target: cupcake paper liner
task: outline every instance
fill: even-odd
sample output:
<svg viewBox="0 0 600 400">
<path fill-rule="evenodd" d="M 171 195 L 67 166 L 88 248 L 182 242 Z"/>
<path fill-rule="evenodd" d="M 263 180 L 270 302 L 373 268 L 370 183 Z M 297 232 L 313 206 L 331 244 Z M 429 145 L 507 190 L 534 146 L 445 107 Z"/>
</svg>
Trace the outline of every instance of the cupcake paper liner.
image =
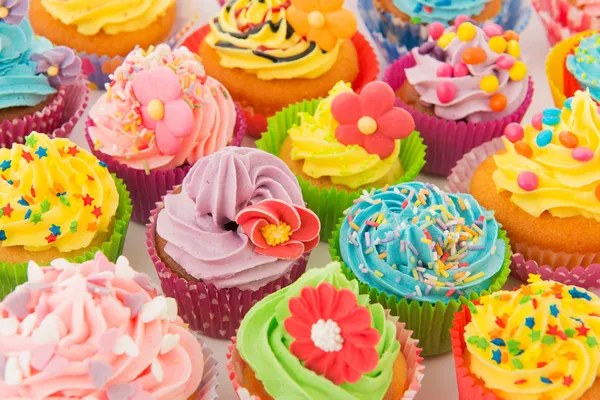
<svg viewBox="0 0 600 400">
<path fill-rule="evenodd" d="M 527 93 L 523 103 L 511 114 L 499 120 L 479 123 L 449 121 L 418 111 L 397 98 L 396 105 L 405 109 L 412 115 L 415 121 L 416 130 L 420 132 L 422 138 L 427 147 L 426 163 L 423 169 L 424 172 L 445 176 L 449 175 L 451 170 L 465 153 L 480 145 L 504 134 L 504 129 L 509 123 L 521 121 L 531 103 L 534 91 L 533 80 L 529 76 Z M 412 54 L 407 54 L 399 59 L 386 70 L 383 78 L 396 92 L 406 81 L 405 69 L 413 67 L 417 64 Z"/>
<path fill-rule="evenodd" d="M 380 51 L 386 63 L 390 64 L 413 48 L 419 46 L 428 39 L 428 26 L 424 24 L 413 24 L 409 22 L 404 22 L 384 10 L 378 10 L 374 7 L 373 0 L 358 0 L 358 10 L 364 21 L 366 26 Z M 497 17 L 490 21 L 500 25 L 505 29 L 521 32 L 525 29 L 533 12 L 527 0 L 504 0 L 501 12 Z"/>
<path fill-rule="evenodd" d="M 218 383 L 217 380 L 219 374 L 217 366 L 218 363 L 214 356 L 213 351 L 208 347 L 203 339 L 197 334 L 195 334 L 196 339 L 202 347 L 202 351 L 204 359 L 204 366 L 202 379 L 196 391 L 190 399 L 197 400 L 213 400 L 218 399 L 218 395 L 216 389 Z"/>
<path fill-rule="evenodd" d="M 131 200 L 127 188 L 122 180 L 113 175 L 119 195 L 119 203 L 117 209 L 112 233 L 108 241 L 102 243 L 100 248 L 95 247 L 78 256 L 67 259 L 75 263 L 82 263 L 93 259 L 96 252 L 100 251 L 105 254 L 110 261 L 115 262 L 122 253 L 126 234 L 131 216 L 132 208 Z M 19 285 L 27 282 L 27 272 L 28 262 L 19 263 L 13 264 L 0 261 L 0 301 L 11 292 Z"/>
<path fill-rule="evenodd" d="M 228 339 L 234 336 L 244 316 L 254 304 L 268 295 L 294 282 L 305 272 L 308 259 L 310 253 L 306 253 L 294 263 L 288 272 L 257 290 L 241 290 L 237 288 L 216 288 L 215 285 L 189 281 L 181 277 L 173 271 L 158 257 L 155 246 L 155 233 L 158 213 L 164 208 L 163 203 L 158 203 L 156 208 L 152 211 L 146 234 L 146 244 L 148 252 L 157 272 L 163 291 L 166 296 L 174 298 L 177 302 L 180 317 L 188 324 L 190 328 L 210 337 Z"/>
<path fill-rule="evenodd" d="M 374 50 L 367 39 L 358 31 L 352 39 L 352 41 L 357 51 L 359 66 L 359 74 L 352 84 L 352 88 L 357 92 L 368 83 L 376 80 L 380 72 L 378 60 Z M 262 133 L 267 131 L 267 118 L 272 116 L 255 113 L 251 106 L 243 106 L 248 125 L 248 135 L 256 138 L 260 138 Z M 197 53 L 204 39 L 210 31 L 210 25 L 205 25 L 185 39 L 182 44 L 192 51 Z"/>
<path fill-rule="evenodd" d="M 400 343 L 402 353 L 406 359 L 407 365 L 407 373 L 409 383 L 408 388 L 400 400 L 413 400 L 420 388 L 424 375 L 424 370 L 423 359 L 420 354 L 422 350 L 419 346 L 419 341 L 413 338 L 413 332 L 406 328 L 406 324 L 398 321 L 397 317 L 390 316 L 387 312 L 387 318 L 395 323 L 397 328 L 396 333 L 396 339 Z M 228 375 L 232 385 L 237 395 L 240 400 L 262 400 L 257 396 L 251 396 L 249 392 L 240 383 L 238 376 L 241 372 L 240 369 L 244 362 L 241 357 L 236 347 L 237 338 L 232 336 L 232 342 L 229 346 L 227 356 L 228 361 L 227 366 Z"/>
<path fill-rule="evenodd" d="M 24 144 L 26 137 L 33 131 L 46 134 L 51 137 L 60 137 L 65 138 L 69 136 L 79 119 L 83 114 L 88 104 L 89 90 L 87 80 L 82 77 L 75 83 L 68 86 L 61 86 L 55 99 L 48 105 L 41 110 L 32 114 L 19 119 L 5 120 L 0 123 L 0 147 L 5 148 L 11 148 L 14 143 Z"/>
<path fill-rule="evenodd" d="M 570 74 L 566 67 L 566 61 L 567 57 L 579 43 L 581 39 L 597 32 L 593 31 L 585 31 L 568 38 L 555 45 L 550 51 L 546 60 L 546 73 L 553 99 L 557 108 L 562 108 L 567 98 L 573 96 L 575 91 L 582 89 L 576 78 Z"/>
<path fill-rule="evenodd" d="M 332 260 L 341 262 L 343 273 L 350 279 L 356 279 L 359 283 L 361 293 L 369 294 L 372 303 L 378 302 L 401 321 L 406 323 L 407 328 L 413 330 L 415 338 L 419 340 L 424 356 L 431 356 L 451 351 L 451 342 L 449 332 L 451 327 L 454 314 L 459 310 L 461 305 L 478 299 L 482 296 L 500 290 L 505 283 L 510 273 L 511 254 L 509 242 L 504 231 L 499 229 L 499 238 L 507 243 L 507 249 L 502 267 L 494 277 L 488 290 L 484 290 L 479 293 L 471 293 L 468 298 L 464 296 L 445 304 L 440 301 L 432 303 L 406 299 L 387 294 L 362 282 L 345 263 L 341 257 L 340 244 L 340 229 L 344 217 L 342 217 L 330 241 L 330 252 Z"/>
<path fill-rule="evenodd" d="M 321 224 L 320 236 L 322 241 L 328 241 L 343 211 L 352 205 L 354 200 L 360 196 L 362 189 L 349 191 L 335 188 L 322 188 L 314 186 L 302 177 L 297 176 L 307 207 L 314 211 L 319 217 Z M 299 113 L 304 112 L 313 115 L 322 99 L 306 100 L 305 101 L 291 105 L 276 114 L 268 120 L 268 129 L 256 143 L 257 147 L 278 157 L 282 144 L 288 135 L 288 130 L 294 125 L 300 123 Z M 401 147 L 399 158 L 406 173 L 395 184 L 413 181 L 421 170 L 425 162 L 426 147 L 418 132 L 413 132 L 408 138 L 401 140 Z"/>
<path fill-rule="evenodd" d="M 151 211 L 156 207 L 156 203 L 160 202 L 163 196 L 173 187 L 182 183 L 185 176 L 192 166 L 190 165 L 181 166 L 169 171 L 147 171 L 132 168 L 120 162 L 96 149 L 92 140 L 89 134 L 89 128 L 95 125 L 92 119 L 88 117 L 85 127 L 85 136 L 92 153 L 100 160 L 106 163 L 110 171 L 115 174 L 125 182 L 130 192 L 133 203 L 133 212 L 132 219 L 137 222 L 144 223 L 148 222 Z M 235 146 L 240 146 L 247 127 L 245 119 L 238 104 L 236 102 L 236 122 L 234 132 L 234 136 L 230 145 Z"/>
<path fill-rule="evenodd" d="M 547 31 L 547 35 L 551 46 L 577 33 L 589 30 L 595 30 L 600 29 L 600 18 L 591 16 L 581 9 L 567 0 L 532 0 L 532 3 Z"/>
<path fill-rule="evenodd" d="M 555 252 L 549 249 L 543 249 L 523 243 L 511 243 L 514 252 L 511 258 L 511 267 L 512 275 L 527 283 L 529 274 L 540 274 L 543 279 L 556 281 L 562 283 L 579 286 L 587 289 L 600 286 L 600 270 L 599 255 L 594 253 L 586 254 Z M 448 179 L 448 191 L 456 193 L 469 193 L 472 176 L 482 162 L 500 150 L 505 148 L 501 138 L 496 139 L 477 148 L 465 155 L 459 162 Z M 580 266 L 581 264 L 590 265 L 587 267 Z"/>
</svg>

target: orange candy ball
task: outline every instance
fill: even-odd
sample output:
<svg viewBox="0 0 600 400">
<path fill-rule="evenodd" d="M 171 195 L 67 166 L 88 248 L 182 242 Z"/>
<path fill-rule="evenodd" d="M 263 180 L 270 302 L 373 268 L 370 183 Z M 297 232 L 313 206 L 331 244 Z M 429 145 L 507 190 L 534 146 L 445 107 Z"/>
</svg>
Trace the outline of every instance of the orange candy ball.
<svg viewBox="0 0 600 400">
<path fill-rule="evenodd" d="M 504 32 L 503 36 L 506 40 L 507 42 L 511 40 L 514 40 L 519 41 L 520 37 L 518 33 L 514 31 L 510 30 L 508 30 Z"/>
<path fill-rule="evenodd" d="M 465 64 L 474 65 L 480 64 L 484 62 L 487 58 L 485 50 L 479 47 L 473 47 L 464 51 L 462 55 L 462 59 Z"/>
<path fill-rule="evenodd" d="M 515 143 L 514 148 L 515 146 L 515 150 L 518 154 L 527 158 L 530 158 L 533 154 L 531 147 L 526 143 L 524 142 L 517 142 L 519 143 Z"/>
<path fill-rule="evenodd" d="M 576 148 L 578 145 L 578 138 L 572 133 L 568 131 L 562 131 L 559 135 L 559 140 L 562 145 L 567 148 L 572 149 Z"/>
<path fill-rule="evenodd" d="M 498 93 L 492 96 L 490 100 L 490 108 L 494 111 L 498 112 L 503 111 L 506 107 L 507 103 L 507 99 L 505 95 Z"/>
</svg>

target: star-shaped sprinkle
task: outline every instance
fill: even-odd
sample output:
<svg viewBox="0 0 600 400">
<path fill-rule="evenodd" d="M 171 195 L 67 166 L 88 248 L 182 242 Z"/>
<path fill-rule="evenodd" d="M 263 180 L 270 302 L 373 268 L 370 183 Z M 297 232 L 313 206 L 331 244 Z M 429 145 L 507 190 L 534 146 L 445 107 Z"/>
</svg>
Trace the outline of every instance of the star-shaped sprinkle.
<svg viewBox="0 0 600 400">
<path fill-rule="evenodd" d="M 27 163 L 31 163 L 29 162 L 33 161 L 33 156 L 28 152 L 24 150 L 22 152 L 22 157 Z"/>
<path fill-rule="evenodd" d="M 489 341 L 495 345 L 500 347 L 504 347 L 506 345 L 503 339 L 499 338 L 495 338 Z"/>
<path fill-rule="evenodd" d="M 489 346 L 489 345 L 486 339 L 482 337 L 478 339 L 477 348 L 481 349 L 485 351 Z"/>
<path fill-rule="evenodd" d="M 74 146 L 66 148 L 66 153 L 71 155 L 72 156 L 76 156 L 79 151 L 78 147 L 75 144 Z"/>
<path fill-rule="evenodd" d="M 72 223 L 70 225 L 70 232 L 74 233 L 77 232 L 78 226 L 78 222 L 76 221 L 72 221 Z"/>
<path fill-rule="evenodd" d="M 597 339 L 593 336 L 587 336 L 586 342 L 589 347 L 592 348 L 597 346 L 598 344 L 598 343 Z"/>
<path fill-rule="evenodd" d="M 496 362 L 497 364 L 501 364 L 502 359 L 502 355 L 500 350 L 496 349 L 494 350 L 492 350 L 492 360 Z"/>
<path fill-rule="evenodd" d="M 569 293 L 572 297 L 573 299 L 577 299 L 581 298 L 589 301 L 591 300 L 591 296 L 584 290 L 580 291 L 576 289 L 578 288 L 572 287 L 569 291 Z"/>
<path fill-rule="evenodd" d="M 93 232 L 97 230 L 97 224 L 95 223 L 89 223 L 88 226 L 88 231 Z"/>
<path fill-rule="evenodd" d="M 571 375 L 568 375 L 563 377 L 563 385 L 569 387 L 574 383 L 574 380 Z"/>
<path fill-rule="evenodd" d="M 527 317 L 525 320 L 525 326 L 529 328 L 529 329 L 533 329 L 533 328 L 535 325 L 535 319 L 532 317 Z"/>
<path fill-rule="evenodd" d="M 47 152 L 47 148 L 40 146 L 35 152 L 36 156 L 37 154 L 40 159 L 41 159 L 48 156 Z"/>
<path fill-rule="evenodd" d="M 467 338 L 466 342 L 470 344 L 475 344 L 479 341 L 479 337 L 474 335 L 472 335 Z"/>
<path fill-rule="evenodd" d="M 51 243 L 56 241 L 57 238 L 58 237 L 52 234 L 51 234 L 44 238 L 47 240 L 47 243 Z"/>
<path fill-rule="evenodd" d="M 23 197 L 25 196 L 21 196 L 21 198 L 16 202 L 19 204 L 25 207 L 28 207 L 30 205 L 28 201 Z"/>
<path fill-rule="evenodd" d="M 569 328 L 564 331 L 564 332 L 567 337 L 570 338 L 574 337 L 577 332 L 575 329 Z"/>
<path fill-rule="evenodd" d="M 70 203 L 68 199 L 66 197 L 66 192 L 59 196 L 59 201 L 60 199 L 61 203 L 69 207 L 70 207 Z"/>
<path fill-rule="evenodd" d="M 40 202 L 40 208 L 42 213 L 44 213 L 48 212 L 51 206 L 50 202 L 46 199 L 45 198 L 41 204 Z"/>
<path fill-rule="evenodd" d="M 544 335 L 544 336 L 542 339 L 542 343 L 546 345 L 550 345 L 555 343 L 556 341 L 555 337 L 550 335 Z"/>
<path fill-rule="evenodd" d="M 4 171 L 10 168 L 11 166 L 12 161 L 10 160 L 3 160 L 0 164 L 0 168 Z"/>
<path fill-rule="evenodd" d="M 86 194 L 83 198 L 82 196 L 82 200 L 84 204 L 84 206 L 92 205 L 94 198 L 93 198 L 88 194 Z"/>
<path fill-rule="evenodd" d="M 52 225 L 49 229 L 51 233 L 55 236 L 59 236 L 61 234 L 61 230 L 60 226 L 58 226 L 54 224 L 52 224 Z"/>
<path fill-rule="evenodd" d="M 557 282 L 550 288 L 555 294 L 558 293 L 562 293 L 563 285 Z"/>
<path fill-rule="evenodd" d="M 30 147 L 34 147 L 37 142 L 37 140 L 33 134 L 31 134 L 26 137 L 25 145 Z"/>
<path fill-rule="evenodd" d="M 99 218 L 102 214 L 101 207 L 94 206 L 94 211 L 93 209 L 92 214 L 96 216 L 96 218 Z"/>
<path fill-rule="evenodd" d="M 532 330 L 532 331 L 529 335 L 533 343 L 534 342 L 539 341 L 541 337 L 541 332 L 538 330 Z"/>
<path fill-rule="evenodd" d="M 42 221 L 42 214 L 40 213 L 36 213 L 32 215 L 30 221 L 36 225 L 40 222 Z"/>
<path fill-rule="evenodd" d="M 522 285 L 520 288 L 520 293 L 524 296 L 529 296 L 533 294 L 531 287 L 529 286 Z"/>
<path fill-rule="evenodd" d="M 524 296 L 520 301 L 519 304 L 524 304 L 528 302 L 532 299 L 530 295 L 526 295 L 528 296 Z"/>
<path fill-rule="evenodd" d="M 508 350 L 509 348 L 509 353 L 514 356 L 518 356 L 524 352 L 520 348 L 520 342 L 517 341 L 513 339 L 511 339 L 507 342 Z"/>
<path fill-rule="evenodd" d="M 9 202 L 2 210 L 3 210 L 3 215 L 9 217 L 10 219 L 13 209 L 10 204 Z"/>
<path fill-rule="evenodd" d="M 550 312 L 553 317 L 557 317 L 560 311 L 558 309 L 557 305 L 554 304 L 550 306 Z"/>
<path fill-rule="evenodd" d="M 529 274 L 529 276 L 527 282 L 531 284 L 539 282 L 542 280 L 541 276 L 538 274 Z"/>
<path fill-rule="evenodd" d="M 516 358 L 513 358 L 512 361 L 512 363 L 515 369 L 523 369 L 524 367 L 524 366 L 521 361 Z"/>
<path fill-rule="evenodd" d="M 590 328 L 587 328 L 583 323 L 578 327 L 576 329 L 578 332 L 579 337 L 580 336 L 587 336 L 589 331 L 590 331 Z"/>
<path fill-rule="evenodd" d="M 0 230 L 0 241 L 3 241 L 7 239 L 7 238 L 6 234 L 4 230 Z"/>
</svg>

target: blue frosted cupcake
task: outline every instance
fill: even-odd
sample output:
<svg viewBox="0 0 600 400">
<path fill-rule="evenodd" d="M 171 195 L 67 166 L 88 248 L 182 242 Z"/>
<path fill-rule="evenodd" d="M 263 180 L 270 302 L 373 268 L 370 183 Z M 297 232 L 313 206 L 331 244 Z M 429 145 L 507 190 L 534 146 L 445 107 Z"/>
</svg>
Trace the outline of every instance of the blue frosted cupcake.
<svg viewBox="0 0 600 400">
<path fill-rule="evenodd" d="M 596 33 L 589 36 L 583 37 L 577 46 L 573 48 L 572 53 L 567 56 L 566 63 L 566 68 L 571 76 L 569 77 L 565 76 L 565 81 L 575 80 L 577 86 L 573 85 L 571 91 L 575 92 L 579 88 L 584 89 L 588 89 L 592 97 L 596 102 L 600 102 L 600 70 L 599 66 L 600 60 L 600 34 Z"/>
<path fill-rule="evenodd" d="M 454 312 L 458 311 L 460 304 L 500 289 L 508 277 L 510 249 L 505 234 L 491 212 L 481 207 L 474 198 L 465 194 L 447 194 L 430 184 L 414 182 L 381 189 L 369 196 L 363 195 L 359 202 L 348 210 L 331 242 L 332 258 L 343 261 L 346 274 L 360 282 L 362 290 L 371 294 L 371 299 L 379 302 L 406 323 L 420 341 L 426 355 L 437 354 L 450 350 L 451 344 L 449 333 Z"/>
</svg>

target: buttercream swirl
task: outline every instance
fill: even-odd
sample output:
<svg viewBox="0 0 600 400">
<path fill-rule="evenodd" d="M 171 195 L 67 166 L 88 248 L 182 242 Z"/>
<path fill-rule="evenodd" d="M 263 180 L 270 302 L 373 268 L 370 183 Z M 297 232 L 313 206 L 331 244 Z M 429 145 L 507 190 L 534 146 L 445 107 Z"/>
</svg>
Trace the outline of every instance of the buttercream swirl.
<svg viewBox="0 0 600 400">
<path fill-rule="evenodd" d="M 36 73 L 36 63 L 29 59 L 34 54 L 43 52 L 53 47 L 49 41 L 41 37 L 34 37 L 30 24 L 26 19 L 19 24 L 15 25 L 0 21 L 0 41 L 1 45 L 0 58 L 0 109 L 23 106 L 34 106 L 44 101 L 50 95 L 57 91 L 50 85 L 46 76 Z"/>
<path fill-rule="evenodd" d="M 595 295 L 579 288 L 550 281 L 539 281 L 515 291 L 501 291 L 482 297 L 479 304 L 472 307 L 472 319 L 465 329 L 465 338 L 470 359 L 470 371 L 484 381 L 486 387 L 493 390 L 499 397 L 517 400 L 534 400 L 544 398 L 567 400 L 578 400 L 592 385 L 600 375 L 600 348 L 598 342 L 598 335 L 600 331 L 600 299 Z"/>
<path fill-rule="evenodd" d="M 511 201 L 532 216 L 537 217 L 547 210 L 553 216 L 562 218 L 580 216 L 600 221 L 600 117 L 597 110 L 597 105 L 586 92 L 578 91 L 573 98 L 567 100 L 563 109 L 550 108 L 534 118 L 534 122 L 525 126 L 522 130 L 522 138 L 511 137 L 513 142 L 504 136 L 505 152 L 494 156 L 497 167 L 493 174 L 493 179 L 499 191 L 507 191 L 511 193 Z"/>
<path fill-rule="evenodd" d="M 141 30 L 149 26 L 175 4 L 175 0 L 46 0 L 42 0 L 42 4 L 46 11 L 64 24 L 75 26 L 78 32 L 86 36 L 97 35 L 100 31 L 110 35 Z"/>
<path fill-rule="evenodd" d="M 499 226 L 491 212 L 482 208 L 472 196 L 463 194 L 448 194 L 429 184 L 414 182 L 393 186 L 386 190 L 380 189 L 373 196 L 365 197 L 351 208 L 341 226 L 340 235 L 341 257 L 359 280 L 392 296 L 429 302 L 441 301 L 445 303 L 487 289 L 502 267 L 507 249 L 506 242 L 499 237 Z"/>
<path fill-rule="evenodd" d="M 339 142 L 334 135 L 339 124 L 332 115 L 331 108 L 332 103 L 339 94 L 347 92 L 352 93 L 350 85 L 340 81 L 329 93 L 329 96 L 320 102 L 314 114 L 300 113 L 300 124 L 292 127 L 288 132 L 292 145 L 291 159 L 296 160 L 303 160 L 302 171 L 312 178 L 329 177 L 333 184 L 344 185 L 353 189 L 376 182 L 386 176 L 398 162 L 398 158 L 400 150 L 400 140 L 396 140 L 396 145 L 392 154 L 383 160 L 376 154 L 369 154 L 363 147 L 356 145 L 347 146 Z"/>
<path fill-rule="evenodd" d="M 486 5 L 491 0 L 448 0 L 444 1 L 422 0 L 394 0 L 394 5 L 417 22 L 424 22 L 426 23 L 439 22 L 446 24 L 461 15 L 476 16 L 480 14 L 484 9 Z"/>
<path fill-rule="evenodd" d="M 324 52 L 315 43 L 295 33 L 286 19 L 286 11 L 290 4 L 289 0 L 232 0 L 223 7 L 218 16 L 210 22 L 211 31 L 206 39 L 207 43 L 217 51 L 222 66 L 228 68 L 241 68 L 263 80 L 301 78 L 316 78 L 329 71 L 336 61 L 339 53 L 340 40 L 332 51 Z"/>
<path fill-rule="evenodd" d="M 575 0 L 574 2 L 577 6 L 585 11 L 585 13 L 593 17 L 597 17 L 600 16 L 600 1 L 596 0 Z"/>
<path fill-rule="evenodd" d="M 77 265 L 62 259 L 53 261 L 51 266 L 41 269 L 31 262 L 28 271 L 29 282 L 19 287 L 0 304 L 0 388 L 3 398 L 18 399 L 85 398 L 186 400 L 196 391 L 202 378 L 204 362 L 201 345 L 185 327 L 178 316 L 175 300 L 157 295 L 148 276 L 134 271 L 123 256 L 115 264 L 111 263 L 99 252 L 94 260 Z"/>
<path fill-rule="evenodd" d="M 417 65 L 406 70 L 407 80 L 419 94 L 420 102 L 426 106 L 433 107 L 435 115 L 446 120 L 463 120 L 476 123 L 500 119 L 513 113 L 524 101 L 528 88 L 525 64 L 521 61 L 519 43 L 513 39 L 508 42 L 513 42 L 509 47 L 502 35 L 490 36 L 483 29 L 468 22 L 464 23 L 470 25 L 469 34 L 457 35 L 457 28 L 453 26 L 446 29 L 443 35 L 436 40 L 432 39 L 420 47 L 411 51 Z M 490 46 L 490 41 L 494 38 L 494 51 Z"/>
<path fill-rule="evenodd" d="M 200 59 L 185 47 L 172 50 L 166 44 L 147 51 L 138 48 L 131 52 L 113 74 L 113 80 L 107 87 L 107 91 L 97 102 L 90 111 L 90 116 L 95 125 L 87 130 L 97 149 L 132 168 L 166 171 L 186 164 L 194 164 L 197 160 L 226 146 L 233 139 L 236 117 L 235 105 L 226 89 L 216 80 L 206 75 Z M 156 130 L 148 129 L 143 123 L 143 115 L 140 106 L 139 93 L 134 90 L 134 81 L 141 71 L 154 71 L 165 66 L 175 71 L 181 87 L 180 95 L 193 110 L 193 122 L 190 127 L 178 141 L 178 150 L 167 154 L 156 140 Z M 147 89 L 155 96 L 162 90 L 161 85 L 165 85 L 164 81 L 157 79 L 156 87 Z M 173 124 L 182 124 L 176 113 Z M 167 105 L 164 118 L 171 118 Z"/>
<path fill-rule="evenodd" d="M 578 45 L 573 50 L 573 54 L 568 54 L 566 62 L 566 66 L 568 70 L 577 80 L 584 89 L 588 89 L 595 100 L 600 102 L 600 70 L 597 68 L 600 61 L 600 34 L 596 34 L 582 38 Z"/>
<path fill-rule="evenodd" d="M 279 399 L 322 399 L 326 398 L 345 399 L 383 399 L 391 383 L 394 363 L 401 347 L 395 338 L 396 328 L 393 322 L 387 321 L 383 307 L 378 304 L 369 304 L 368 296 L 359 294 L 358 284 L 355 280 L 349 281 L 342 273 L 339 263 L 332 263 L 324 267 L 309 270 L 293 284 L 274 293 L 253 306 L 243 320 L 237 336 L 237 348 L 242 358 L 252 369 L 271 397 Z M 297 297 L 305 287 L 315 287 L 324 282 L 328 282 L 338 289 L 347 289 L 354 293 L 357 299 L 358 305 L 367 308 L 372 318 L 371 326 L 377 330 L 380 335 L 380 340 L 376 347 L 378 358 L 377 366 L 371 371 L 363 374 L 358 382 L 338 385 L 305 367 L 289 349 L 293 339 L 284 327 L 284 321 L 290 316 L 289 303 L 291 299 Z"/>
<path fill-rule="evenodd" d="M 34 132 L 28 136 L 24 145 L 16 144 L 10 149 L 0 149 L 0 166 L 2 179 L 0 179 L 0 235 L 1 247 L 21 246 L 30 251 L 42 251 L 53 247 L 64 253 L 88 247 L 97 234 L 108 230 L 118 207 L 119 197 L 115 182 L 109 171 L 92 155 L 69 140 L 60 138 L 52 139 L 45 135 Z"/>
<path fill-rule="evenodd" d="M 186 271 L 195 278 L 219 287 L 234 287 L 255 290 L 286 273 L 297 260 L 283 260 L 253 252 L 253 245 L 241 227 L 234 223 L 239 212 L 246 207 L 267 199 L 276 199 L 304 207 L 301 191 L 297 180 L 284 163 L 276 157 L 257 149 L 228 147 L 198 161 L 185 177 L 179 193 L 167 195 L 164 200 L 164 208 L 158 215 L 157 234 L 167 241 L 165 251 Z"/>
</svg>

